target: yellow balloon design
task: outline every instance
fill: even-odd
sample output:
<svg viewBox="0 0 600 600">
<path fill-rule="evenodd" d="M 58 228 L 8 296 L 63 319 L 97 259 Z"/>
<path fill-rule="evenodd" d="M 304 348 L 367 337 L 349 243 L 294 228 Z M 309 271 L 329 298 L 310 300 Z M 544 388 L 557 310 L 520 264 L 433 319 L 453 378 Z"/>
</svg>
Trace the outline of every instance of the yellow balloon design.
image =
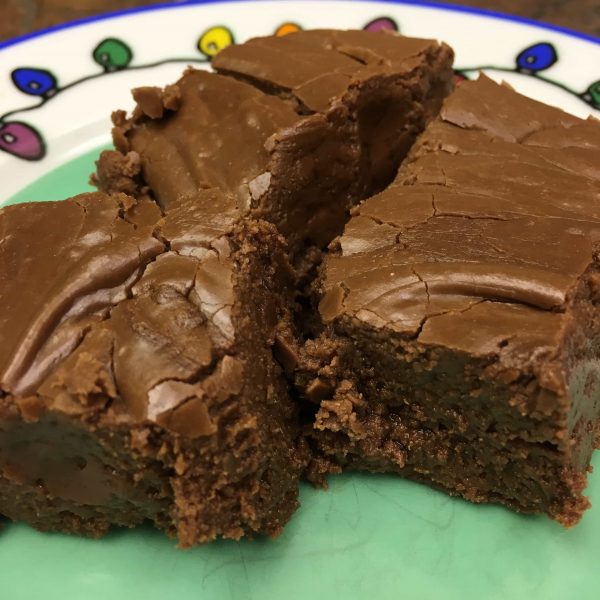
<svg viewBox="0 0 600 600">
<path fill-rule="evenodd" d="M 215 26 L 206 30 L 200 37 L 198 43 L 198 47 L 201 52 L 209 58 L 213 57 L 226 47 L 234 43 L 233 33 L 227 28 L 223 26 Z"/>
</svg>

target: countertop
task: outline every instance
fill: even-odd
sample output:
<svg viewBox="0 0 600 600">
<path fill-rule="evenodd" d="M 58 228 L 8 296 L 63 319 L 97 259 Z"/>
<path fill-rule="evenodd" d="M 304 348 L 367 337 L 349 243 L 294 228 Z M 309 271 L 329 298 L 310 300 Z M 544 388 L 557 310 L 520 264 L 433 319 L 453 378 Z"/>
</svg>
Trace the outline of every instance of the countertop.
<svg viewBox="0 0 600 600">
<path fill-rule="evenodd" d="M 81 18 L 104 12 L 128 8 L 148 4 L 155 4 L 165 0 L 0 0 L 0 40 L 67 21 Z M 551 23 L 600 37 L 600 0 L 462 0 L 453 3 L 494 10 Z"/>
</svg>

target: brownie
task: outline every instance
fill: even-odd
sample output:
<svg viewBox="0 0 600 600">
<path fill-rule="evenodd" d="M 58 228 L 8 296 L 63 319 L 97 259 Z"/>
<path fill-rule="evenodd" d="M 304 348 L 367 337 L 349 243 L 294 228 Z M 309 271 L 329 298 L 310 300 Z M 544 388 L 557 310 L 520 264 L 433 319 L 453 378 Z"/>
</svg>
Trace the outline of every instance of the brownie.
<svg viewBox="0 0 600 600">
<path fill-rule="evenodd" d="M 576 523 L 590 503 L 582 494 L 597 433 L 600 407 L 600 286 L 599 241 L 600 121 L 584 121 L 524 97 L 482 76 L 478 81 L 461 83 L 417 142 L 391 186 L 359 205 L 325 261 L 317 289 L 324 332 L 304 345 L 305 361 L 296 379 L 313 409 L 314 419 L 309 435 L 322 453 L 320 468 L 394 472 L 477 502 L 499 502 L 524 513 L 545 513 L 568 527 Z"/>
<path fill-rule="evenodd" d="M 381 32 L 320 30 L 295 32 L 283 37 L 255 38 L 241 45 L 226 47 L 211 62 L 217 73 L 188 69 L 177 83 L 162 90 L 147 87 L 134 90 L 137 107 L 129 119 L 122 111 L 113 114 L 115 151 L 107 151 L 101 156 L 95 180 L 102 191 L 148 194 L 164 207 L 181 195 L 189 195 L 205 188 L 216 188 L 237 199 L 239 207 L 255 217 L 270 220 L 287 239 L 293 257 L 302 262 L 307 256 L 306 247 L 322 248 L 342 231 L 350 207 L 357 201 L 382 189 L 393 179 L 399 164 L 430 116 L 436 113 L 453 82 L 451 48 L 430 40 L 413 39 Z"/>
<path fill-rule="evenodd" d="M 276 535 L 297 506 L 298 481 L 304 458 L 297 448 L 297 417 L 281 372 L 270 351 L 275 329 L 287 313 L 285 290 L 292 280 L 285 245 L 271 224 L 241 217 L 233 199 L 214 189 L 172 199 L 163 216 L 154 202 L 122 195 L 87 194 L 64 201 L 13 205 L 0 209 L 0 327 L 3 342 L 0 348 L 0 513 L 40 528 L 100 536 L 112 525 L 133 526 L 147 519 L 186 546 L 209 541 L 218 536 L 236 539 L 258 533 Z"/>
</svg>

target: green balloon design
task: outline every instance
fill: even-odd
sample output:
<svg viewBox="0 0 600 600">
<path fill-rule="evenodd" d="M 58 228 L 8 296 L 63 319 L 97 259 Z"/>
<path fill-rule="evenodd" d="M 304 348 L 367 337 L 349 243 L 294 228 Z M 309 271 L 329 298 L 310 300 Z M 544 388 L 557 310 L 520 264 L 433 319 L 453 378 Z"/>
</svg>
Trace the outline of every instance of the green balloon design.
<svg viewBox="0 0 600 600">
<path fill-rule="evenodd" d="M 107 71 L 113 71 L 123 69 L 127 67 L 131 61 L 133 57 L 132 51 L 127 44 L 120 40 L 115 38 L 108 38 L 99 43 L 93 51 L 93 57 L 95 61 Z"/>
<path fill-rule="evenodd" d="M 594 83 L 588 88 L 587 93 L 589 96 L 593 105 L 600 108 L 600 80 Z"/>
</svg>

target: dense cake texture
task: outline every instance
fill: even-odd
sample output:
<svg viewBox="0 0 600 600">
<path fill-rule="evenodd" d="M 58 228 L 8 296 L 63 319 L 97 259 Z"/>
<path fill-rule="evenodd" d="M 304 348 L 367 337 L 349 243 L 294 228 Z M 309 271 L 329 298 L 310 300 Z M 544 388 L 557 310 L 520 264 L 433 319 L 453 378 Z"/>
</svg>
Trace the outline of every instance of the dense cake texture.
<svg viewBox="0 0 600 600">
<path fill-rule="evenodd" d="M 284 244 L 271 224 L 241 219 L 236 203 L 216 190 L 202 190 L 192 197 L 174 198 L 162 216 L 155 203 L 122 195 L 88 194 L 64 201 L 7 206 L 0 211 L 0 328 L 3 342 L 0 348 L 0 513 L 42 529 L 101 535 L 112 525 L 132 526 L 148 519 L 187 546 L 221 537 L 235 538 L 256 533 L 277 534 L 297 506 L 298 479 L 303 459 L 296 447 L 297 431 L 296 415 L 278 364 L 272 359 L 271 346 L 277 324 L 286 319 L 287 301 L 280 290 L 289 288 L 291 274 Z"/>
<path fill-rule="evenodd" d="M 306 247 L 322 248 L 341 232 L 352 204 L 382 189 L 393 179 L 399 164 L 429 117 L 436 113 L 452 85 L 452 51 L 438 42 L 364 31 L 299 31 L 283 37 L 258 38 L 223 50 L 212 61 L 217 73 L 189 69 L 177 83 L 164 89 L 148 88 L 133 90 L 138 105 L 130 119 L 121 112 L 114 113 L 114 139 L 116 151 L 105 152 L 98 163 L 97 184 L 101 190 L 151 195 L 165 208 L 177 197 L 213 187 L 233 196 L 250 215 L 271 221 L 287 239 L 294 258 L 302 263 L 307 261 Z"/>
<path fill-rule="evenodd" d="M 476 502 L 498 502 L 525 513 L 544 513 L 570 527 L 590 504 L 583 494 L 600 411 L 600 277 L 598 257 L 600 233 L 600 122 L 581 120 L 516 94 L 512 89 L 483 77 L 460 85 L 418 141 L 390 187 L 359 205 L 325 261 L 318 291 L 324 333 L 304 346 L 306 362 L 298 374 L 298 384 L 314 407 L 314 422 L 309 434 L 322 454 L 321 468 L 396 472 Z"/>
</svg>

